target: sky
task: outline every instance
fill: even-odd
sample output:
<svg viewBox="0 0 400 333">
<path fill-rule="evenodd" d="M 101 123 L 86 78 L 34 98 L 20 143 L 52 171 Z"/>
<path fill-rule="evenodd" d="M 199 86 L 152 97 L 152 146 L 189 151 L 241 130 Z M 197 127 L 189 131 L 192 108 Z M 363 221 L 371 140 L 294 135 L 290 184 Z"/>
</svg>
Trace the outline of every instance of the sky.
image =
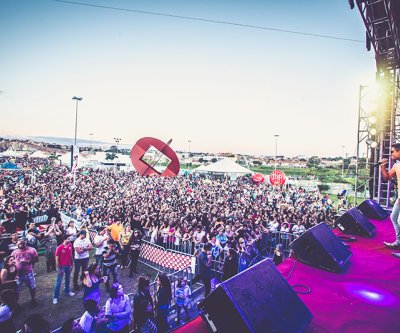
<svg viewBox="0 0 400 333">
<path fill-rule="evenodd" d="M 350 9 L 347 1 L 295 0 L 278 1 L 272 0 L 162 0 L 84 0 L 72 3 L 49 0 L 1 0 L 0 5 L 0 136 L 49 136 L 74 138 L 76 105 L 73 96 L 83 97 L 78 106 L 78 146 L 80 139 L 110 142 L 117 136 L 127 147 L 146 135 L 166 141 L 173 139 L 171 147 L 178 150 L 200 151 L 213 153 L 230 152 L 238 154 L 328 156 L 354 155 L 357 146 L 358 86 L 372 84 L 376 71 L 374 54 L 365 49 L 365 30 L 360 13 Z M 182 17 L 198 18 L 203 20 L 191 20 Z M 323 35 L 339 38 L 317 37 Z M 223 24 L 212 21 L 235 23 Z"/>
</svg>

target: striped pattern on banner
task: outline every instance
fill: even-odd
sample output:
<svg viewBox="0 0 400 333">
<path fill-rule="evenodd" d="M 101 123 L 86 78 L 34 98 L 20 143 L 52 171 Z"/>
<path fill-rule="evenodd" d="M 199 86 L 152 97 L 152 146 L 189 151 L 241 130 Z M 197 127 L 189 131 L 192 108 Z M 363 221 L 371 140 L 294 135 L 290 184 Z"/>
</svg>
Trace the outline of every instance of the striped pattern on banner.
<svg viewBox="0 0 400 333">
<path fill-rule="evenodd" d="M 166 268 L 176 270 L 180 270 L 185 268 L 191 265 L 192 261 L 191 260 L 192 256 L 190 255 L 173 252 L 166 251 L 157 247 L 151 245 L 145 242 L 142 246 L 140 256 L 144 259 Z"/>
</svg>

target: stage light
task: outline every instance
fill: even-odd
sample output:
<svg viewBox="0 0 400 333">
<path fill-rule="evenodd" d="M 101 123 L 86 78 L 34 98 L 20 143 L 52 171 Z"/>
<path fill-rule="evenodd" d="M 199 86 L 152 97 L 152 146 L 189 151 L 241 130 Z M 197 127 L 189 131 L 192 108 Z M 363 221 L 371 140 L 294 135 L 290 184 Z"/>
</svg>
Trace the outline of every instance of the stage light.
<svg viewBox="0 0 400 333">
<path fill-rule="evenodd" d="M 369 124 L 375 124 L 376 122 L 376 117 L 374 116 L 370 116 L 368 119 Z"/>
<path fill-rule="evenodd" d="M 372 128 L 369 130 L 369 134 L 372 136 L 375 136 L 377 132 L 376 128 Z"/>
<path fill-rule="evenodd" d="M 372 141 L 371 143 L 371 147 L 374 148 L 376 148 L 378 144 L 376 143 L 378 142 Z"/>
</svg>

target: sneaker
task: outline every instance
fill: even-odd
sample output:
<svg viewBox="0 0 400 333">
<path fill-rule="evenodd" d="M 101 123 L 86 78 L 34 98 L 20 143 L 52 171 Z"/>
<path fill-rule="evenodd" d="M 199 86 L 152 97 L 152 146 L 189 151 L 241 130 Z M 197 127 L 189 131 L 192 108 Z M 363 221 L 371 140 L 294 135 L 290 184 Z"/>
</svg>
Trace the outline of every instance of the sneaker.
<svg viewBox="0 0 400 333">
<path fill-rule="evenodd" d="M 58 303 L 58 299 L 57 298 L 53 298 L 53 304 L 57 304 Z"/>
<path fill-rule="evenodd" d="M 390 248 L 393 249 L 400 249 L 400 244 L 399 244 L 396 242 L 391 243 L 385 242 L 383 242 L 385 246 Z"/>
<path fill-rule="evenodd" d="M 68 293 L 66 293 L 66 296 L 71 296 L 71 297 L 75 295 L 75 293 L 71 291 Z"/>
<path fill-rule="evenodd" d="M 397 257 L 395 258 L 400 258 L 400 252 L 396 253 L 397 252 L 392 252 L 393 256 Z"/>
</svg>

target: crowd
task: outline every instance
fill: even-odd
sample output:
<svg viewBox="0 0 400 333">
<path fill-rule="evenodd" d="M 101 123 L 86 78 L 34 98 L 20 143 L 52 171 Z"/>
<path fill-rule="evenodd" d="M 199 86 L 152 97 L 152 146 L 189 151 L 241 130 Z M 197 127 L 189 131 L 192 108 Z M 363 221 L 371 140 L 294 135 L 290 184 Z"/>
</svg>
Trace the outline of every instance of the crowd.
<svg viewBox="0 0 400 333">
<path fill-rule="evenodd" d="M 330 201 L 317 191 L 309 192 L 303 189 L 290 186 L 274 187 L 268 184 L 254 184 L 251 178 L 241 178 L 235 181 L 213 181 L 189 175 L 171 178 L 151 177 L 142 177 L 135 173 L 115 172 L 111 170 L 88 170 L 78 174 L 75 187 L 70 173 L 66 167 L 51 164 L 46 160 L 17 159 L 16 164 L 22 166 L 25 170 L 1 171 L 0 176 L 0 212 L 3 233 L 10 233 L 11 237 L 0 245 L 1 281 L 14 287 L 6 289 L 18 294 L 19 285 L 25 283 L 31 292 L 32 306 L 35 306 L 35 275 L 33 271 L 39 245 L 45 245 L 47 271 L 57 269 L 58 274 L 52 302 L 57 305 L 63 278 L 65 295 L 73 297 L 75 291 L 84 288 L 85 314 L 82 318 L 93 318 L 98 306 L 98 287 L 104 282 L 111 299 L 107 309 L 123 308 L 125 314 L 115 318 L 106 311 L 99 324 L 105 325 L 109 331 L 124 331 L 123 319 L 129 322 L 131 311 L 126 302 L 122 286 L 118 284 L 118 270 L 129 268 L 129 277 L 137 273 L 137 263 L 143 237 L 154 243 L 180 251 L 195 254 L 205 252 L 203 263 L 205 267 L 198 278 L 203 280 L 209 293 L 208 276 L 209 258 L 215 259 L 224 254 L 223 280 L 232 276 L 238 272 L 238 255 L 245 254 L 252 245 L 260 242 L 264 235 L 283 233 L 299 235 L 307 229 L 323 221 L 333 225 L 335 212 Z M 157 324 L 159 330 L 164 329 L 168 300 L 172 297 L 167 281 L 161 277 L 160 284 L 165 290 L 158 295 L 158 303 L 146 305 L 147 310 L 156 306 L 158 316 L 156 321 L 149 320 L 146 325 Z M 48 228 L 41 232 L 33 221 L 40 212 L 46 212 Z M 60 218 L 61 211 L 81 222 L 78 228 L 72 221 L 65 225 Z M 179 317 L 182 311 L 187 309 L 187 300 L 176 295 Z M 94 328 L 84 322 L 76 325 L 71 321 L 71 332 L 76 326 L 88 332 Z M 138 299 L 145 298 L 145 282 L 139 279 Z M 180 295 L 188 295 L 185 281 L 179 284 Z M 96 264 L 89 265 L 89 254 L 93 250 Z M 23 230 L 24 239 L 18 239 L 17 230 Z M 69 286 L 73 266 L 74 270 L 72 279 L 74 291 Z M 91 230 L 96 230 L 94 238 L 89 235 Z M 276 253 L 282 253 L 282 249 L 277 249 Z M 277 263 L 282 259 L 278 254 Z"/>
</svg>

